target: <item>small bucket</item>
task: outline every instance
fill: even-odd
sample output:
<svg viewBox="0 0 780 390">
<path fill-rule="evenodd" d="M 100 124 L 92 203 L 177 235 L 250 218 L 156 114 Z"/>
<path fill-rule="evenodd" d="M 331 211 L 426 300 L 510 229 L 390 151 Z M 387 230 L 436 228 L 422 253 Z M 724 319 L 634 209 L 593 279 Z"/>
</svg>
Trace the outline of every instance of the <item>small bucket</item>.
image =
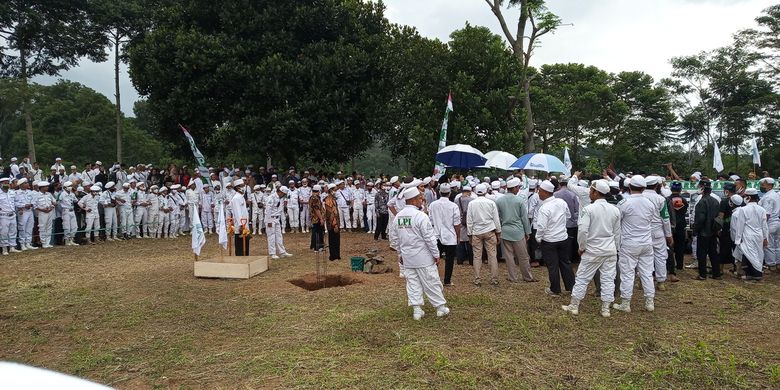
<svg viewBox="0 0 780 390">
<path fill-rule="evenodd" d="M 352 257 L 351 260 L 351 270 L 354 272 L 362 272 L 364 267 L 365 259 L 366 258 L 360 257 Z"/>
</svg>

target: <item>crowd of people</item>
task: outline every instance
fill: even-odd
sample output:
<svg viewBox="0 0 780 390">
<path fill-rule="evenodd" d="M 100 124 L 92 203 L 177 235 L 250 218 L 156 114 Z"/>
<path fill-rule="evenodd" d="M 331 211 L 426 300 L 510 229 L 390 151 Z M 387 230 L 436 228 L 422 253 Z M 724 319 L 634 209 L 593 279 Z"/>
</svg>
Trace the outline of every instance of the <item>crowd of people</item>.
<svg viewBox="0 0 780 390">
<path fill-rule="evenodd" d="M 330 260 L 340 260 L 340 232 L 345 231 L 369 233 L 376 240 L 388 240 L 399 253 L 400 276 L 407 278 L 407 290 L 415 318 L 422 317 L 422 293 L 427 294 L 441 316 L 447 313 L 442 286 L 452 286 L 453 265 L 468 263 L 474 267 L 473 284 L 482 285 L 482 263 L 488 264 L 491 285 L 500 283 L 498 260 L 506 261 L 509 282 L 537 282 L 532 269 L 545 264 L 549 277 L 548 295 L 559 296 L 565 290 L 571 293 L 571 303 L 563 309 L 576 315 L 588 284 L 593 280 L 603 303 L 601 314 L 609 317 L 611 308 L 629 312 L 635 277 L 641 280 L 647 310 L 653 311 L 655 291 L 666 289 L 666 282 L 678 282 L 677 272 L 684 267 L 683 257 L 689 249 L 696 259 L 697 280 L 720 279 L 729 264 L 731 273 L 747 281 L 761 281 L 765 267 L 776 267 L 780 256 L 780 196 L 775 189 L 775 180 L 767 175 L 753 189 L 739 176 L 731 174 L 712 180 L 695 171 L 685 185 L 670 165 L 665 175 L 607 171 L 585 178 L 580 171 L 568 177 L 548 175 L 536 179 L 519 171 L 505 178 L 453 175 L 423 178 L 327 174 L 310 168 L 299 174 L 293 166 L 280 176 L 271 168 L 208 168 L 208 176 L 171 165 L 163 171 L 144 164 L 128 167 L 117 162 L 106 168 L 99 160 L 80 171 L 72 164 L 68 170 L 58 157 L 46 176 L 37 163 L 12 158 L 9 165 L 0 163 L 0 249 L 3 255 L 59 245 L 76 245 L 136 238 L 172 238 L 191 232 L 196 213 L 206 234 L 215 233 L 220 215 L 224 215 L 226 228 L 236 235 L 235 254 L 248 255 L 247 239 L 254 235 L 267 235 L 269 256 L 276 258 L 293 256 L 284 248 L 283 234 L 311 233 L 311 250 L 328 250 Z M 441 256 L 445 260 L 444 281 L 432 270 Z M 722 197 L 713 192 L 713 183 L 723 189 Z M 575 275 L 571 263 L 580 263 Z M 615 295 L 620 295 L 621 302 L 614 305 Z"/>
</svg>

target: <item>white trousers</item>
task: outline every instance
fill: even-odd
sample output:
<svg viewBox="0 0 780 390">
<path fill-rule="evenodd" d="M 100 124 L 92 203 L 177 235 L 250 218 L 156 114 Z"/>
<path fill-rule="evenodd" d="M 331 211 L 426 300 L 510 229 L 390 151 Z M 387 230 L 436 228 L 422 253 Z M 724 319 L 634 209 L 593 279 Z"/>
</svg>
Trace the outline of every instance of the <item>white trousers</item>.
<svg viewBox="0 0 780 390">
<path fill-rule="evenodd" d="M 344 208 L 340 207 L 338 208 L 339 212 L 340 228 L 345 229 L 350 229 L 354 226 L 352 226 L 352 222 L 350 218 L 349 208 Z"/>
<path fill-rule="evenodd" d="M 146 207 L 137 207 L 135 211 L 135 215 L 134 220 L 135 225 L 133 229 L 134 235 L 139 236 L 142 232 L 142 224 L 145 225 L 148 223 L 148 211 Z"/>
<path fill-rule="evenodd" d="M 19 243 L 23 245 L 31 245 L 32 241 L 32 236 L 34 220 L 34 216 L 32 210 L 26 210 L 19 214 L 18 215 L 17 223 L 18 237 Z"/>
<path fill-rule="evenodd" d="M 621 284 L 620 286 L 621 298 L 625 300 L 631 300 L 633 292 L 636 273 L 638 273 L 644 292 L 644 298 L 654 298 L 655 290 L 652 274 L 654 267 L 654 262 L 653 249 L 650 242 L 646 245 L 622 245 L 619 252 L 619 261 Z M 602 294 L 607 288 L 602 285 Z"/>
<path fill-rule="evenodd" d="M 297 228 L 300 226 L 300 222 L 299 218 L 300 214 L 299 211 L 299 207 L 291 207 L 287 206 L 287 212 L 289 220 L 289 226 L 292 228 Z"/>
<path fill-rule="evenodd" d="M 601 292 L 601 301 L 610 303 L 614 301 L 614 283 L 616 272 L 617 256 L 596 257 L 586 252 L 582 254 L 581 259 L 576 275 L 575 284 L 572 291 L 572 296 L 580 302 L 585 298 L 587 287 L 593 278 L 596 272 L 600 270 Z"/>
<path fill-rule="evenodd" d="M 169 213 L 170 218 L 169 223 L 169 230 L 170 230 L 169 234 L 177 235 L 177 234 L 181 233 L 180 228 L 180 214 L 177 209 L 177 211 L 173 211 Z"/>
<path fill-rule="evenodd" d="M 95 238 L 97 238 L 99 234 L 100 225 L 99 220 L 99 214 L 96 209 L 92 212 L 86 214 L 86 221 L 85 232 L 87 240 L 90 240 L 92 237 L 91 233 L 94 233 Z"/>
<path fill-rule="evenodd" d="M 6 215 L 0 216 L 0 241 L 3 247 L 16 247 L 17 228 L 17 224 L 16 215 L 14 212 L 13 215 Z"/>
<path fill-rule="evenodd" d="M 258 209 L 260 210 L 253 211 L 252 222 L 253 234 L 263 233 L 262 232 L 262 230 L 264 222 L 264 210 L 262 209 Z"/>
<path fill-rule="evenodd" d="M 170 237 L 171 232 L 170 231 L 170 225 L 171 215 L 170 213 L 160 212 L 158 218 L 157 233 L 158 237 L 162 238 L 166 236 Z"/>
<path fill-rule="evenodd" d="M 133 230 L 132 226 L 134 223 L 133 212 L 132 207 L 128 206 L 118 206 L 119 218 L 119 224 L 122 234 L 130 235 Z"/>
<path fill-rule="evenodd" d="M 268 245 L 269 257 L 277 254 L 281 255 L 286 253 L 286 248 L 285 250 L 283 239 L 281 227 L 278 221 L 271 222 L 272 227 L 268 227 L 266 222 L 266 231 Z"/>
<path fill-rule="evenodd" d="M 194 229 L 193 223 L 194 219 L 193 216 L 198 213 L 199 213 L 198 208 L 198 206 L 194 204 L 190 204 L 189 206 L 188 204 L 188 214 L 189 216 L 188 225 L 192 231 L 193 227 Z M 203 221 L 201 221 L 201 225 L 203 225 Z"/>
<path fill-rule="evenodd" d="M 309 207 L 309 203 L 305 203 L 301 205 L 300 210 L 300 220 L 301 226 L 307 229 L 311 226 L 310 214 Z"/>
<path fill-rule="evenodd" d="M 116 207 L 104 207 L 104 217 L 106 236 L 110 238 L 112 237 L 115 238 L 117 237 L 117 231 L 118 227 L 117 218 Z"/>
<path fill-rule="evenodd" d="M 42 212 L 38 212 L 38 227 L 41 244 L 47 246 L 51 244 L 51 237 L 53 229 L 53 223 L 55 215 L 54 211 L 51 211 L 47 213 Z"/>
<path fill-rule="evenodd" d="M 62 215 L 63 226 L 64 238 L 67 240 L 71 240 L 75 238 L 76 231 L 78 230 L 77 220 L 75 214 L 73 210 L 63 210 Z"/>
<path fill-rule="evenodd" d="M 188 212 L 186 207 L 185 205 L 185 209 L 179 211 L 179 231 L 182 232 L 186 231 L 187 229 L 190 225 L 188 216 Z"/>
<path fill-rule="evenodd" d="M 215 225 L 214 224 L 214 215 L 212 211 L 213 210 L 208 210 L 205 208 L 200 212 L 201 218 L 201 224 L 202 222 L 204 228 L 207 229 L 213 229 Z"/>
<path fill-rule="evenodd" d="M 657 282 L 665 282 L 667 279 L 667 270 L 666 266 L 668 255 L 667 245 L 665 237 L 658 238 L 653 238 L 653 252 L 655 276 Z"/>
<path fill-rule="evenodd" d="M 159 225 L 160 211 L 158 210 L 151 210 L 151 209 L 147 211 L 148 217 L 147 215 L 148 222 L 145 227 L 146 235 L 151 236 L 155 236 L 158 230 Z"/>
<path fill-rule="evenodd" d="M 439 277 L 438 267 L 435 264 L 420 268 L 411 268 L 405 267 L 403 271 L 405 276 L 408 301 L 408 306 L 420 306 L 424 305 L 423 292 L 433 307 L 437 308 L 447 303 L 443 294 L 443 285 Z"/>
<path fill-rule="evenodd" d="M 364 215 L 363 206 L 364 205 L 360 204 L 353 207 L 353 216 L 352 214 L 353 222 L 353 227 L 356 228 L 360 228 L 364 227 L 363 219 Z"/>
<path fill-rule="evenodd" d="M 780 220 L 774 219 L 768 223 L 768 246 L 764 248 L 765 260 L 766 265 L 773 266 L 780 264 Z"/>
<path fill-rule="evenodd" d="M 371 204 L 369 204 L 366 208 L 366 217 L 368 225 L 367 227 L 368 227 L 369 232 L 374 232 L 376 227 L 376 222 L 377 222 L 375 205 Z"/>
</svg>

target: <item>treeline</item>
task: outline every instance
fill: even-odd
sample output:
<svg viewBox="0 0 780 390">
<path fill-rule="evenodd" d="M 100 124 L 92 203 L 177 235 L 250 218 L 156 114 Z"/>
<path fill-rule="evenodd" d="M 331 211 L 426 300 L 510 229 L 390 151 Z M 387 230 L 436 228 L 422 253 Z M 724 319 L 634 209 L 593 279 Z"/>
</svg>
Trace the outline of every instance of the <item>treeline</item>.
<svg viewBox="0 0 780 390">
<path fill-rule="evenodd" d="M 383 3 L 353 0 L 299 1 L 111 0 L 10 1 L 0 6 L 0 34 L 5 40 L 0 65 L 17 92 L 18 101 L 4 110 L 0 141 L 16 152 L 35 143 L 41 157 L 51 158 L 60 151 L 91 155 L 90 143 L 61 146 L 67 139 L 102 138 L 100 152 L 131 162 L 145 151 L 162 150 L 157 156 L 188 158 L 190 152 L 175 124 L 187 125 L 211 162 L 261 163 L 269 156 L 277 165 L 347 163 L 377 145 L 406 160 L 412 173 L 423 175 L 432 170 L 447 92 L 452 92 L 456 109 L 450 117 L 448 143 L 468 143 L 484 151 L 499 149 L 522 155 L 529 111 L 535 149 L 560 155 L 567 146 L 576 165 L 596 170 L 610 164 L 622 169 L 657 171 L 663 163 L 671 162 L 683 172 L 695 169 L 710 171 L 713 140 L 720 144 L 727 170 L 745 171 L 751 167 L 746 148 L 750 138 L 757 137 L 767 170 L 780 172 L 780 140 L 778 116 L 780 5 L 772 6 L 758 17 L 755 29 L 737 32 L 731 46 L 671 60 L 675 71 L 669 79 L 657 80 L 639 70 L 613 74 L 583 64 L 556 64 L 533 67 L 522 61 L 517 40 L 511 44 L 485 27 L 467 25 L 451 33 L 448 43 L 422 37 L 414 28 L 392 24 L 384 16 Z M 79 58 L 105 59 L 110 50 L 128 62 L 134 86 L 146 100 L 140 106 L 140 120 L 125 119 L 114 106 L 114 125 L 108 129 L 110 102 L 102 98 L 103 121 L 97 129 L 82 118 L 52 114 L 35 95 L 69 90 L 72 97 L 86 94 L 85 88 L 66 82 L 53 87 L 30 86 L 28 79 L 38 74 L 55 74 L 76 64 Z M 539 1 L 516 1 L 522 9 L 519 24 L 535 15 L 552 29 L 562 22 Z"/>
</svg>

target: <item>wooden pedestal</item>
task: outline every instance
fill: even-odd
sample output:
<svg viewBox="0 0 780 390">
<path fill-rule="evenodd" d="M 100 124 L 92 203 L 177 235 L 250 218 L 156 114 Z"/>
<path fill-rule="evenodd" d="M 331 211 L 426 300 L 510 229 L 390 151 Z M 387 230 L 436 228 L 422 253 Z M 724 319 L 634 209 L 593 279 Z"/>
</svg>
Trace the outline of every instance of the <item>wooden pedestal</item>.
<svg viewBox="0 0 780 390">
<path fill-rule="evenodd" d="M 268 256 L 224 256 L 224 259 L 216 258 L 199 260 L 194 263 L 194 277 L 217 278 L 230 278 L 247 279 L 268 270 Z"/>
</svg>

